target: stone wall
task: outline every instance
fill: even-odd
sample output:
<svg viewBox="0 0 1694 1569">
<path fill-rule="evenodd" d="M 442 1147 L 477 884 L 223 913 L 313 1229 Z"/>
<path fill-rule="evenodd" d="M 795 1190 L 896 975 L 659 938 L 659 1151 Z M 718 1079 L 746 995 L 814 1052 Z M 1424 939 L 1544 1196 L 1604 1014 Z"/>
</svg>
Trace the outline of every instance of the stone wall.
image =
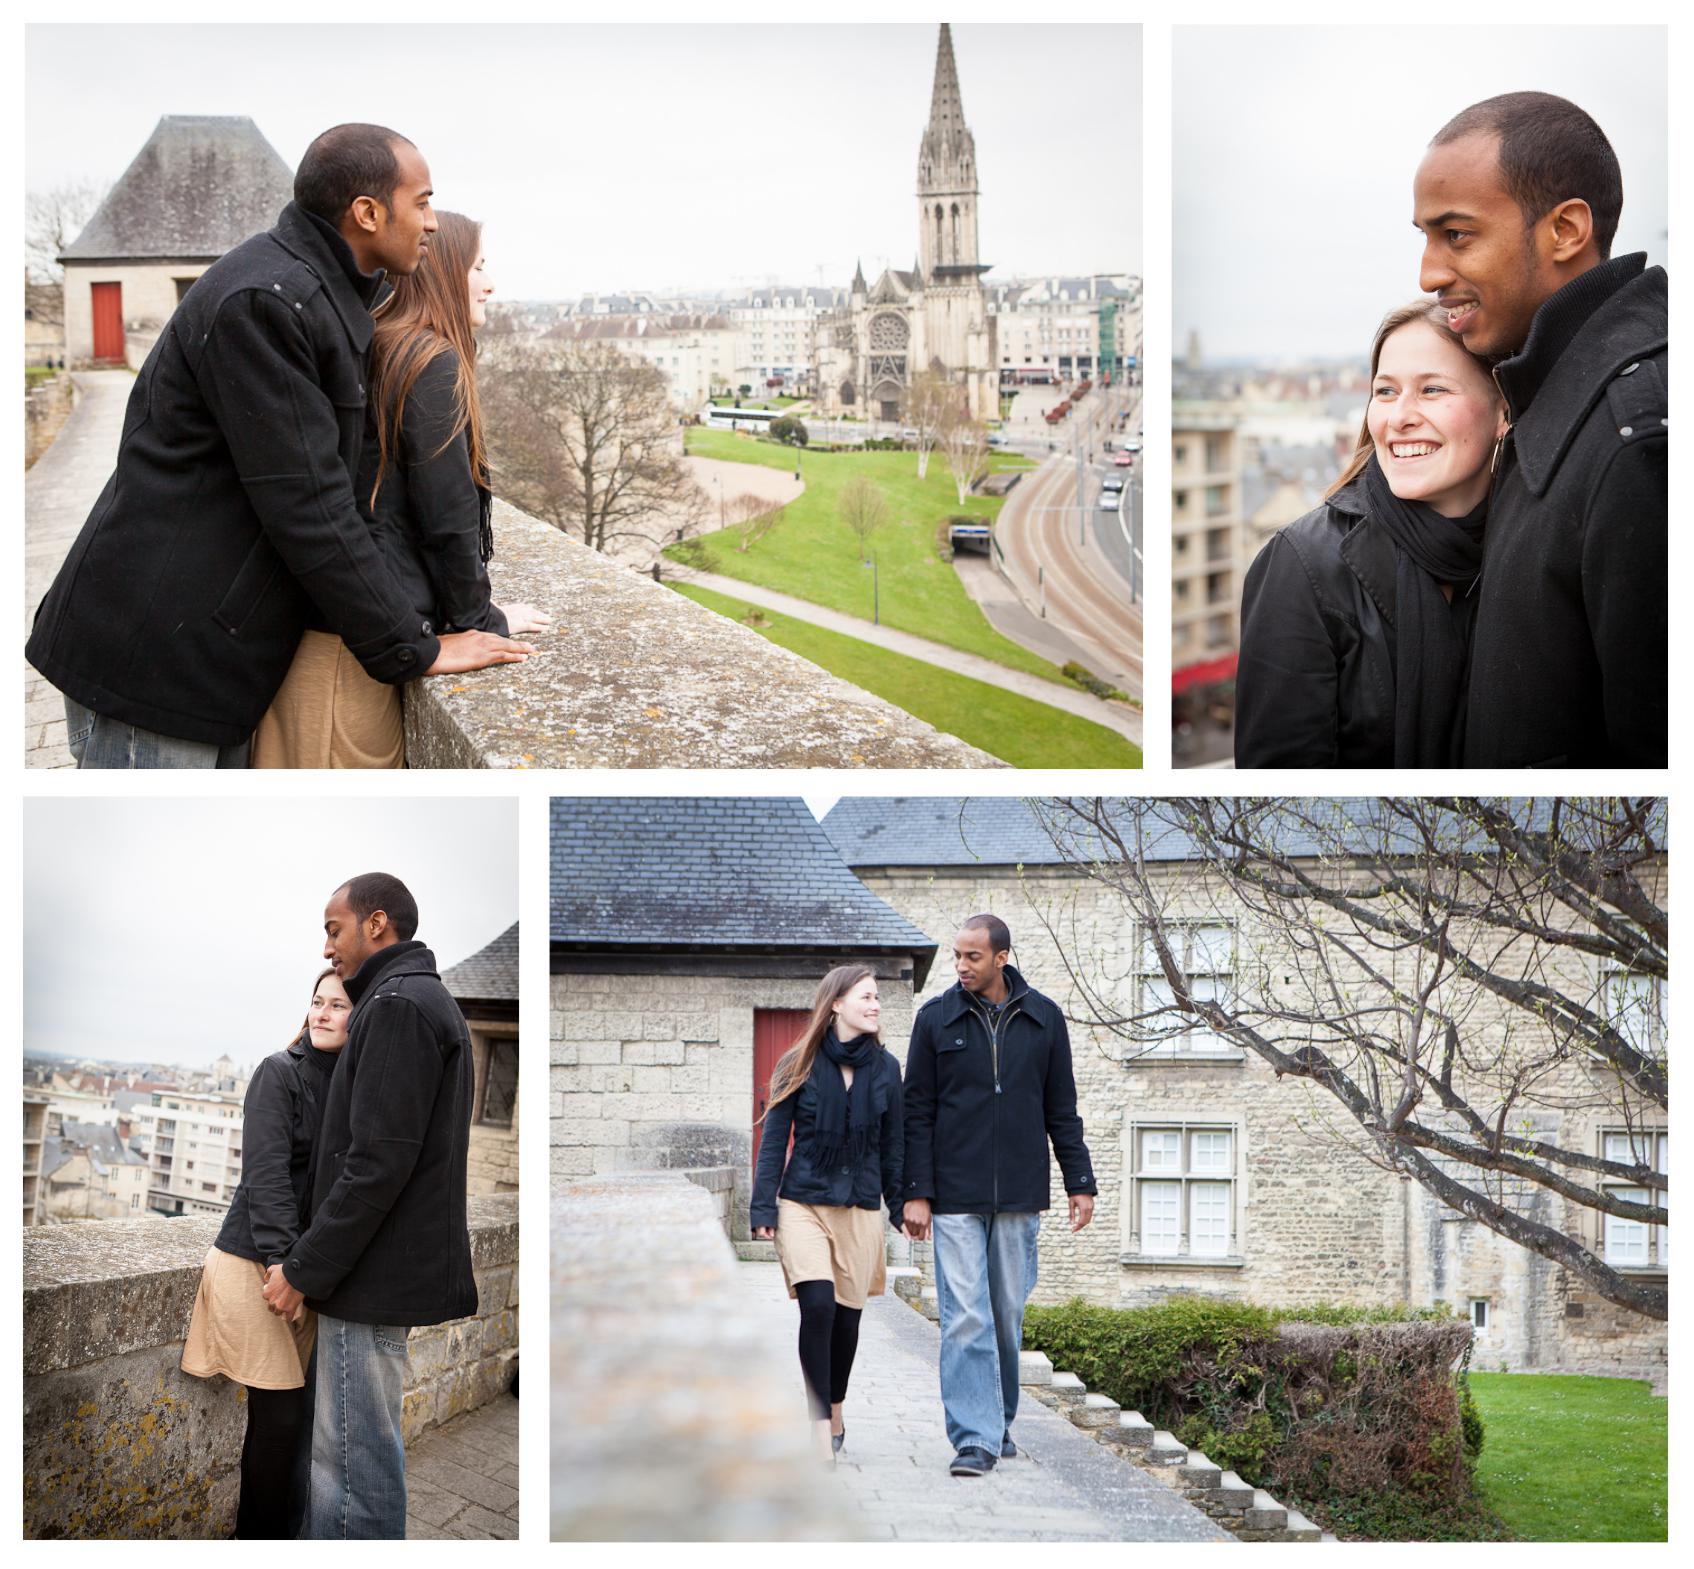
<svg viewBox="0 0 1694 1569">
<path fill-rule="evenodd" d="M 25 1232 L 23 1275 L 24 1534 L 28 1538 L 227 1538 L 233 1525 L 239 1455 L 245 1426 L 244 1392 L 225 1378 L 199 1379 L 180 1372 L 181 1350 L 204 1258 L 219 1228 L 220 1217 L 91 1222 Z M 480 1303 L 475 1317 L 411 1332 L 404 1413 L 405 1439 L 497 1397 L 511 1383 L 518 1347 L 518 1233 L 516 1197 L 472 1199 L 469 1222 Z"/>
<path fill-rule="evenodd" d="M 75 402 L 74 384 L 69 374 L 59 374 L 31 389 L 26 395 L 26 440 L 25 447 L 26 471 L 47 450 L 70 414 Z"/>
<path fill-rule="evenodd" d="M 817 982 L 834 961 L 822 960 L 814 965 L 794 964 L 789 975 L 620 973 L 571 969 L 551 977 L 550 1139 L 552 1181 L 633 1170 L 697 1171 L 716 1167 L 733 1172 L 734 1190 L 722 1199 L 732 1238 L 749 1238 L 755 1008 L 810 1009 Z M 911 985 L 879 964 L 883 1039 L 903 1063 L 910 1032 Z"/>
<path fill-rule="evenodd" d="M 676 1173 L 618 1173 L 567 1184 L 553 1198 L 551 1245 L 551 1537 L 557 1541 L 842 1541 L 856 1534 L 837 1490 L 819 1487 L 787 1341 L 775 1341 L 741 1313 L 733 1253 L 719 1228 L 710 1193 Z"/>
<path fill-rule="evenodd" d="M 1001 766 L 996 760 L 776 646 L 753 632 L 608 559 L 502 502 L 495 503 L 496 554 L 490 568 L 496 601 L 530 602 L 552 614 L 553 630 L 532 640 L 543 652 L 521 664 L 413 682 L 406 689 L 407 757 L 412 767 L 528 768 L 771 767 L 912 768 Z"/>
</svg>

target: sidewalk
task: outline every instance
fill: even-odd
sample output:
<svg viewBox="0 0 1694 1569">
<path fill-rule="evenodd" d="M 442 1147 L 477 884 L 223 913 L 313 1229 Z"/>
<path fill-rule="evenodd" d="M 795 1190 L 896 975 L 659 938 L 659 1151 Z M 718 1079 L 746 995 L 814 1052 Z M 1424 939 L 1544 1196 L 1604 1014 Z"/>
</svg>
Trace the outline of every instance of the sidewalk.
<svg viewBox="0 0 1694 1569">
<path fill-rule="evenodd" d="M 822 1484 L 839 1489 L 869 1538 L 939 1541 L 1126 1541 L 1207 1542 L 1233 1539 L 1171 1489 L 1114 1455 L 1041 1403 L 1026 1398 L 1012 1429 L 1021 1454 L 979 1479 L 952 1478 L 937 1381 L 938 1328 L 891 1294 L 871 1299 L 865 1311 L 849 1396 L 844 1409 L 846 1440 L 833 1476 L 824 1475 Z M 786 1297 L 779 1265 L 742 1262 L 736 1279 L 747 1322 L 759 1322 L 775 1343 L 793 1347 L 798 1331 L 798 1308 Z M 796 1424 L 806 1420 L 797 1356 L 793 1368 Z"/>
<path fill-rule="evenodd" d="M 508 1394 L 422 1434 L 407 1451 L 407 1539 L 430 1538 L 481 1539 L 516 1539 L 518 1532 L 518 1398 Z"/>
</svg>

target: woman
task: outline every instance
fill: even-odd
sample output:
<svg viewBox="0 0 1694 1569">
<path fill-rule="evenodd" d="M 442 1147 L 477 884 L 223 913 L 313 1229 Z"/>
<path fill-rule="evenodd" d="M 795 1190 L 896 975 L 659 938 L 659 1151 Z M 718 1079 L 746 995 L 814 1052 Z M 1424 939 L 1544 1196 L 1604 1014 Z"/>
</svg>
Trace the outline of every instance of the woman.
<svg viewBox="0 0 1694 1569">
<path fill-rule="evenodd" d="M 254 1539 L 294 1538 L 303 1520 L 310 1448 L 312 1396 L 307 1383 L 316 1325 L 310 1310 L 301 1307 L 292 1323 L 272 1313 L 262 1296 L 269 1265 L 283 1260 L 308 1223 L 315 1144 L 331 1075 L 346 1038 L 352 1003 L 333 970 L 325 969 L 317 979 L 305 1023 L 297 1039 L 259 1064 L 246 1093 L 242 1131 L 242 1176 L 221 1229 L 205 1261 L 182 1358 L 182 1371 L 206 1379 L 221 1374 L 247 1389 L 247 1425 L 241 1458 L 236 1537 Z"/>
<path fill-rule="evenodd" d="M 1388 314 L 1372 347 L 1370 399 L 1352 460 L 1321 506 L 1275 534 L 1251 564 L 1245 583 L 1236 700 L 1235 762 L 1238 767 L 1444 767 L 1460 762 L 1466 671 L 1493 458 L 1509 426 L 1504 405 L 1486 362 L 1468 352 L 1436 305 L 1418 302 Z"/>
<path fill-rule="evenodd" d="M 400 279 L 375 314 L 368 428 L 355 492 L 386 561 L 412 606 L 440 633 L 479 630 L 506 636 L 546 630 L 551 619 L 527 604 L 502 608 L 492 602 L 486 564 L 493 554 L 490 478 L 475 376 L 476 330 L 484 325 L 493 286 L 481 248 L 481 225 L 457 213 L 440 212 L 427 263 Z M 405 756 L 400 687 L 372 679 L 332 633 L 308 631 L 282 686 L 253 740 L 254 767 L 401 767 Z"/>
<path fill-rule="evenodd" d="M 894 1230 L 901 1225 L 903 1152 L 901 1079 L 897 1061 L 884 1049 L 878 1031 L 880 1006 L 874 972 L 866 965 L 847 965 L 832 969 L 819 984 L 809 1026 L 773 1069 L 750 1210 L 754 1238 L 774 1239 L 789 1294 L 800 1306 L 799 1355 L 820 1454 L 830 1464 L 845 1442 L 843 1408 L 865 1300 L 885 1289 L 885 1242 L 879 1213 L 885 1200 Z"/>
</svg>

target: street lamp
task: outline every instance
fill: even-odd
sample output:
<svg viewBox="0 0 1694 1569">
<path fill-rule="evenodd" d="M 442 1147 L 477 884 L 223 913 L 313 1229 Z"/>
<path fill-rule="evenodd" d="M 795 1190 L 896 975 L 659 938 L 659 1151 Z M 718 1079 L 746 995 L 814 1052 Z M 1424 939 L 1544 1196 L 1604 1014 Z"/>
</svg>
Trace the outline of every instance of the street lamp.
<svg viewBox="0 0 1694 1569">
<path fill-rule="evenodd" d="M 862 566 L 871 572 L 873 583 L 873 625 L 880 625 L 879 610 L 879 593 L 877 563 L 874 551 L 872 551 L 868 561 L 862 562 Z"/>
</svg>

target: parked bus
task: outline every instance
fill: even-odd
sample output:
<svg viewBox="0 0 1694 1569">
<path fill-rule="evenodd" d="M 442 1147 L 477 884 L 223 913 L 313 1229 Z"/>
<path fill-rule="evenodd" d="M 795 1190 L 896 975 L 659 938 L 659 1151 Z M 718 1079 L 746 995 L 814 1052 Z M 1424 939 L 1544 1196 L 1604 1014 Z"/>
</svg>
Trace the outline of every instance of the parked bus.
<svg viewBox="0 0 1694 1569">
<path fill-rule="evenodd" d="M 782 416 L 782 411 L 713 405 L 703 411 L 705 424 L 710 428 L 752 431 L 756 433 L 766 433 L 774 422 Z"/>
</svg>

